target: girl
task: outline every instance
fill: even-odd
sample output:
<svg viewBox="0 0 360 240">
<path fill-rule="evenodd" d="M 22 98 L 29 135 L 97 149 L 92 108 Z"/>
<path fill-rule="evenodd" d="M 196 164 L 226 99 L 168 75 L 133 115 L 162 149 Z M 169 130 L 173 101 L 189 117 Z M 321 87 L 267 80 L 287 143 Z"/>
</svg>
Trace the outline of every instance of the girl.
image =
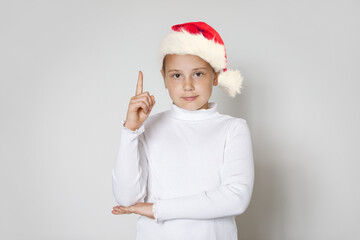
<svg viewBox="0 0 360 240">
<path fill-rule="evenodd" d="M 160 47 L 159 62 L 165 85 L 172 100 L 171 109 L 149 116 L 155 103 L 155 97 L 147 92 L 143 92 L 143 74 L 139 72 L 136 93 L 130 100 L 126 120 L 122 122 L 122 129 L 118 154 L 113 172 L 113 192 L 118 205 L 113 208 L 112 214 L 127 214 L 134 213 L 140 215 L 137 224 L 137 240 L 237 240 L 237 230 L 235 216 L 241 214 L 247 209 L 252 195 L 254 179 L 254 169 L 251 136 L 246 120 L 219 113 L 217 109 L 217 102 L 209 102 L 213 86 L 219 85 L 227 95 L 233 97 L 240 92 L 242 77 L 238 70 L 227 70 L 227 60 L 224 44 L 219 34 L 210 26 L 204 22 L 191 22 L 172 26 L 171 30 L 162 41 Z"/>
</svg>

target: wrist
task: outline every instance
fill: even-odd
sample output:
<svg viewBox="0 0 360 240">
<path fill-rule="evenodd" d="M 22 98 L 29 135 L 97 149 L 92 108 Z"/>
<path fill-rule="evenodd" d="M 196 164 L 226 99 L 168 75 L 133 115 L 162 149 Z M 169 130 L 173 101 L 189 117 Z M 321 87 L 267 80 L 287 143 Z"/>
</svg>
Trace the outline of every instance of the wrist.
<svg viewBox="0 0 360 240">
<path fill-rule="evenodd" d="M 139 127 L 140 126 L 135 126 L 127 124 L 127 121 L 125 121 L 123 125 L 125 127 L 133 131 L 136 131 Z"/>
</svg>

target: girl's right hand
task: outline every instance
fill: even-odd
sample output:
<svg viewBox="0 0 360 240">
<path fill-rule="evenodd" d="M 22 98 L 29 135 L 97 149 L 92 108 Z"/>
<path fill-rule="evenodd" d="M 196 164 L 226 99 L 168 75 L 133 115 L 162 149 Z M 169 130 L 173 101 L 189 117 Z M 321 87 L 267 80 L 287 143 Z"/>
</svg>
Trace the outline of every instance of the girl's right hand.
<svg viewBox="0 0 360 240">
<path fill-rule="evenodd" d="M 149 92 L 143 92 L 143 75 L 141 71 L 139 71 L 139 73 L 135 96 L 132 97 L 129 104 L 128 109 L 126 120 L 124 124 L 125 127 L 134 131 L 140 127 L 144 121 L 148 118 L 155 103 L 155 99 L 154 96 L 149 94 Z"/>
</svg>

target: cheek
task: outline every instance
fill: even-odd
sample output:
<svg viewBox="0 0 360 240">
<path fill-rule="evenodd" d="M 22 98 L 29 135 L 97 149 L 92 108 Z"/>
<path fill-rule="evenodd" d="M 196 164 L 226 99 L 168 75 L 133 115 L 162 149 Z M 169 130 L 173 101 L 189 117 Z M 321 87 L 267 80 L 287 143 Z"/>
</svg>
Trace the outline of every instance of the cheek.
<svg viewBox="0 0 360 240">
<path fill-rule="evenodd" d="M 206 79 L 206 80 L 201 82 L 200 84 L 199 82 L 199 85 L 201 88 L 202 89 L 205 91 L 208 91 L 212 89 L 212 86 L 211 79 Z"/>
<path fill-rule="evenodd" d="M 181 87 L 181 85 L 176 83 L 177 82 L 168 82 L 168 89 L 172 94 L 176 94 L 179 90 Z"/>
</svg>

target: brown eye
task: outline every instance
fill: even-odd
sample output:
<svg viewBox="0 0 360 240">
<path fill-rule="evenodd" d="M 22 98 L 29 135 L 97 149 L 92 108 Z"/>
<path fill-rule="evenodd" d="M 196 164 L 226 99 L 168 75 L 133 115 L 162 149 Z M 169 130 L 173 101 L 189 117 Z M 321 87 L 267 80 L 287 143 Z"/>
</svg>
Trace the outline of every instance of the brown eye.
<svg viewBox="0 0 360 240">
<path fill-rule="evenodd" d="M 204 74 L 201 72 L 197 72 L 194 74 L 198 77 L 200 77 Z"/>
<path fill-rule="evenodd" d="M 173 74 L 172 77 L 176 76 L 175 77 L 175 78 L 179 78 L 180 76 L 180 74 L 176 73 L 177 74 Z"/>
</svg>

